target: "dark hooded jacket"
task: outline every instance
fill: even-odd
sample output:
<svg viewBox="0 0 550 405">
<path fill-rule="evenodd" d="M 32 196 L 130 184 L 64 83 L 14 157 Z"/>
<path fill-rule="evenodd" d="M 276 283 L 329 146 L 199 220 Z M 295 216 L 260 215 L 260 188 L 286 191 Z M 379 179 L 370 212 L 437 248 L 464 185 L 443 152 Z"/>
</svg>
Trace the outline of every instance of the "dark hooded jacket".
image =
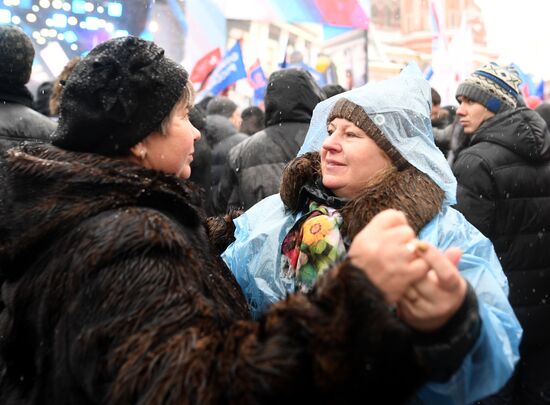
<svg viewBox="0 0 550 405">
<path fill-rule="evenodd" d="M 31 40 L 24 32 L 17 27 L 7 26 L 1 26 L 0 31 L 1 40 L 0 45 L 0 155 L 4 151 L 25 141 L 49 141 L 49 136 L 54 130 L 56 126 L 49 118 L 33 110 L 33 97 L 26 85 L 30 79 L 32 68 L 32 64 L 35 54 Z"/>
<path fill-rule="evenodd" d="M 203 201 L 210 201 L 211 165 L 212 151 L 210 146 L 204 135 L 204 129 L 206 122 L 206 118 L 202 111 L 197 106 L 193 106 L 189 111 L 189 118 L 193 126 L 201 132 L 201 138 L 194 142 L 194 158 L 191 164 L 191 175 L 189 180 L 200 186 L 203 192 Z M 206 211 L 208 212 L 208 208 L 205 206 Z"/>
<path fill-rule="evenodd" d="M 544 121 L 536 112 L 524 107 L 495 115 L 483 123 L 472 137 L 468 147 L 462 150 L 452 168 L 458 180 L 457 207 L 469 221 L 491 240 L 510 283 L 510 301 L 524 329 L 523 344 L 550 342 L 550 328 L 546 326 L 550 316 L 550 133 Z"/>
<path fill-rule="evenodd" d="M 32 96 L 25 86 L 18 86 L 18 91 L 14 90 L 10 92 L 0 87 L 0 193 L 6 194 L 6 190 L 3 157 L 4 152 L 10 148 L 18 146 L 25 143 L 50 142 L 50 135 L 54 132 L 56 125 L 53 121 L 31 108 L 32 104 Z"/>
<path fill-rule="evenodd" d="M 285 69 L 274 72 L 269 78 L 265 99 L 265 109 L 266 128 L 233 148 L 230 152 L 229 161 L 221 181 L 216 203 L 222 212 L 226 209 L 231 191 L 237 187 L 237 201 L 229 202 L 229 208 L 240 207 L 247 209 L 262 199 L 278 192 L 282 171 L 284 167 L 298 152 L 305 138 L 314 107 L 325 98 L 324 93 L 307 71 L 299 69 Z"/>
<path fill-rule="evenodd" d="M 248 139 L 248 135 L 238 132 L 237 130 L 228 118 L 224 116 L 216 114 L 206 116 L 206 124 L 204 130 L 205 136 L 212 149 L 211 164 L 211 179 L 210 192 L 211 198 L 216 198 L 216 194 L 222 175 L 223 171 L 227 163 L 230 150 L 236 145 L 244 140 Z M 225 213 L 225 211 L 217 211 L 210 200 L 206 203 L 212 215 Z"/>
<path fill-rule="evenodd" d="M 0 325 L 0 404 L 102 404 L 106 403 L 187 404 L 347 403 L 372 399 L 374 403 L 400 403 L 410 396 L 431 372 L 423 354 L 412 345 L 411 331 L 392 314 L 381 294 L 358 269 L 345 261 L 326 272 L 309 294 L 294 294 L 271 307 L 259 321 L 251 322 L 245 299 L 235 279 L 216 253 L 229 242 L 223 238 L 233 233 L 229 219 L 205 220 L 194 185 L 120 160 L 89 154 L 70 152 L 46 145 L 32 145 L 9 151 L 6 159 L 10 200 L 2 203 L 8 207 L 0 218 L 0 266 L 2 279 Z"/>
<path fill-rule="evenodd" d="M 205 135 L 212 149 L 212 185 L 215 186 L 219 183 L 223 169 L 226 163 L 229 152 L 234 146 L 248 138 L 248 136 L 242 133 L 239 133 L 229 119 L 220 115 L 210 115 L 206 117 Z"/>
<path fill-rule="evenodd" d="M 5 102 L 5 99 L 0 92 L 0 152 L 4 152 L 11 147 L 17 146 L 23 142 L 50 142 L 50 136 L 54 131 L 56 127 L 55 122 L 31 108 L 32 102 L 32 98 L 28 93 L 28 103 L 11 101 Z"/>
</svg>

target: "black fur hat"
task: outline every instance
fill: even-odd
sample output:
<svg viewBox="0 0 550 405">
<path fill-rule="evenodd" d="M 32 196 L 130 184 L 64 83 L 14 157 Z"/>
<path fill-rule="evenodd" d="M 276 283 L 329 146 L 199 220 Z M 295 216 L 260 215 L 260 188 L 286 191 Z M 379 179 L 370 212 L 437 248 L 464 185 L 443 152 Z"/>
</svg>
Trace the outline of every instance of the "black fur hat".
<svg viewBox="0 0 550 405">
<path fill-rule="evenodd" d="M 31 39 L 17 26 L 0 26 L 0 80 L 9 84 L 25 85 L 29 81 L 31 73 L 35 53 Z"/>
<path fill-rule="evenodd" d="M 54 145 L 70 150 L 95 153 L 110 156 L 127 155 L 132 147 L 158 128 L 165 117 L 167 117 L 182 95 L 188 79 L 188 75 L 184 68 L 164 55 L 164 50 L 152 42 L 130 36 L 109 40 L 99 45 L 77 64 L 63 88 L 60 105 L 59 125 L 54 134 Z"/>
</svg>

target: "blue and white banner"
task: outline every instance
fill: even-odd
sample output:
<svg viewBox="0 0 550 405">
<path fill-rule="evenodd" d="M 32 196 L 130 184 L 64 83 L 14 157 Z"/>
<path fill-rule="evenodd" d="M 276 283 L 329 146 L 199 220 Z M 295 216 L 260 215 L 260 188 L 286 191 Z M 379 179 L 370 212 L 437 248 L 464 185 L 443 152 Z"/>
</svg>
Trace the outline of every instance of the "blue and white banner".
<svg viewBox="0 0 550 405">
<path fill-rule="evenodd" d="M 217 95 L 223 91 L 226 88 L 234 83 L 238 80 L 247 77 L 247 73 L 243 61 L 240 41 L 237 41 L 233 47 L 228 51 L 220 62 L 212 72 L 209 79 L 207 89 L 205 93 L 213 95 Z"/>
<path fill-rule="evenodd" d="M 262 103 L 265 96 L 267 85 L 267 79 L 263 70 L 260 63 L 258 58 L 255 63 L 249 68 L 248 73 L 248 79 L 251 86 L 254 90 L 254 95 L 252 104 L 257 106 Z"/>
</svg>

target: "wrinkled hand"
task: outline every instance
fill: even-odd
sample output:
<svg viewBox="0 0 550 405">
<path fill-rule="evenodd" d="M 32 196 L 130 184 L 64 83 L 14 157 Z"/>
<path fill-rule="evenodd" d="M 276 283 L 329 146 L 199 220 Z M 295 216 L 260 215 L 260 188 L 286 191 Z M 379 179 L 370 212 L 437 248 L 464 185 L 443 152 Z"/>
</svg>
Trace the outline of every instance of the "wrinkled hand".
<svg viewBox="0 0 550 405">
<path fill-rule="evenodd" d="M 348 253 L 352 264 L 364 271 L 374 285 L 383 292 L 388 303 L 396 303 L 400 300 L 407 289 L 414 283 L 426 277 L 430 267 L 427 261 L 423 258 L 416 256 L 407 244 L 415 239 L 414 230 L 410 227 L 404 214 L 396 210 L 385 210 L 377 215 L 357 234 L 353 240 Z"/>
<path fill-rule="evenodd" d="M 434 331 L 445 325 L 461 306 L 464 300 L 467 289 L 467 284 L 456 267 L 462 255 L 461 249 L 451 248 L 444 252 L 429 244 L 424 243 L 426 250 L 417 250 L 417 255 L 427 263 L 430 269 L 422 279 L 413 283 L 398 303 L 398 314 L 406 323 L 417 330 L 424 332 Z"/>
</svg>

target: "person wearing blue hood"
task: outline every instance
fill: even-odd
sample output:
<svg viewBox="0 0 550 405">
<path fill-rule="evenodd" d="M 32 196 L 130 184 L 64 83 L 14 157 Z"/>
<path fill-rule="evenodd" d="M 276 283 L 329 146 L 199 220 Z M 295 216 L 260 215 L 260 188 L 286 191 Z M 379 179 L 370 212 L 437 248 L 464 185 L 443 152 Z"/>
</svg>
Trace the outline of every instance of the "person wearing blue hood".
<svg viewBox="0 0 550 405">
<path fill-rule="evenodd" d="M 346 259 L 364 268 L 370 280 L 380 291 L 394 318 L 411 330 L 415 349 L 432 366 L 429 381 L 408 400 L 413 403 L 468 404 L 496 392 L 509 379 L 519 358 L 518 351 L 522 330 L 508 300 L 508 283 L 491 243 L 457 211 L 451 207 L 456 201 L 456 181 L 444 157 L 434 143 L 430 119 L 430 87 L 415 64 L 410 64 L 397 77 L 342 93 L 320 103 L 315 109 L 305 141 L 297 157 L 286 167 L 281 180 L 280 194 L 267 197 L 235 220 L 235 240 L 222 255 L 244 291 L 254 316 L 260 316 L 268 306 L 285 298 L 290 292 L 301 291 L 307 294 L 314 285 L 333 271 L 333 264 Z M 399 390 L 401 380 L 393 380 L 390 390 Z M 359 260 L 358 245 L 363 246 Z"/>
</svg>

